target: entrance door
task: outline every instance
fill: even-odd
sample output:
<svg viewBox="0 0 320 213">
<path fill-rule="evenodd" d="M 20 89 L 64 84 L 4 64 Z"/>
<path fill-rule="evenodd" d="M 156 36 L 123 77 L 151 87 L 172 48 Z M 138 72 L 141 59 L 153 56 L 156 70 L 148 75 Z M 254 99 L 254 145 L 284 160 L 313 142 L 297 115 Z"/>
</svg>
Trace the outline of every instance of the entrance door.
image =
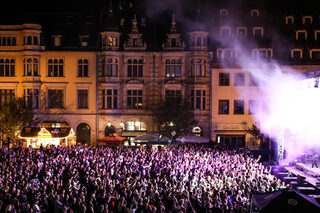
<svg viewBox="0 0 320 213">
<path fill-rule="evenodd" d="M 217 135 L 217 142 L 224 146 L 228 147 L 239 148 L 244 148 L 245 146 L 245 135 Z"/>
<path fill-rule="evenodd" d="M 90 142 L 91 134 L 89 125 L 85 123 L 80 123 L 77 127 L 76 133 L 77 137 L 77 143 L 85 144 L 90 145 Z"/>
</svg>

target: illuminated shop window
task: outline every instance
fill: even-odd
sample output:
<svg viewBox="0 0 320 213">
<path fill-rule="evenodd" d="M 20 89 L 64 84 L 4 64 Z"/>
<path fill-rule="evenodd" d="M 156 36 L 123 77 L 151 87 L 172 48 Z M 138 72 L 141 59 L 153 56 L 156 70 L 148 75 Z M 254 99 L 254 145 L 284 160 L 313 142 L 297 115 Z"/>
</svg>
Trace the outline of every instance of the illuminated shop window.
<svg viewBox="0 0 320 213">
<path fill-rule="evenodd" d="M 147 130 L 146 125 L 144 122 L 138 121 L 129 121 L 125 123 L 125 130 L 130 131 L 145 131 Z"/>
</svg>

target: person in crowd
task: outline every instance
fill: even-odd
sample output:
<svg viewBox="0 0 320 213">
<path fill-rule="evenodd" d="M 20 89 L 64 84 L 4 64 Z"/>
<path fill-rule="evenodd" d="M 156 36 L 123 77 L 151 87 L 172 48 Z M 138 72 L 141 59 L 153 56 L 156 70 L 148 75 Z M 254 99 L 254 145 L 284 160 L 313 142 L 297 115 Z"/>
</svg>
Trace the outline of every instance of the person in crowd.
<svg viewBox="0 0 320 213">
<path fill-rule="evenodd" d="M 197 212 L 248 212 L 251 194 L 271 192 L 284 187 L 283 183 L 270 173 L 270 169 L 263 166 L 258 159 L 245 155 L 244 151 L 231 150 L 198 145 L 180 146 L 170 146 L 160 149 L 156 148 L 148 149 L 144 147 L 119 147 L 115 148 L 107 147 L 90 147 L 78 145 L 71 147 L 43 147 L 38 150 L 30 148 L 14 147 L 10 149 L 0 147 L 0 213 L 29 212 L 124 212 L 128 213 L 147 212 L 170 212 L 174 213 Z"/>
</svg>

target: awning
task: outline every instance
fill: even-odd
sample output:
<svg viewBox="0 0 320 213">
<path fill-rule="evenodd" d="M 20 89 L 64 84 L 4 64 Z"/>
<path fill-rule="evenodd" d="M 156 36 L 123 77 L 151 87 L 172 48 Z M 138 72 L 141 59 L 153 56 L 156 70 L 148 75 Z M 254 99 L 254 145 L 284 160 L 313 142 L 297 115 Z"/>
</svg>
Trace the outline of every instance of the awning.
<svg viewBox="0 0 320 213">
<path fill-rule="evenodd" d="M 158 140 L 160 136 L 159 134 L 152 133 L 148 133 L 146 134 L 140 135 L 134 138 L 134 141 L 137 142 L 139 141 L 140 142 L 146 141 L 145 142 L 149 141 L 153 141 Z M 163 135 L 160 139 L 160 140 L 164 140 L 168 141 L 170 139 L 164 136 Z"/>
<path fill-rule="evenodd" d="M 135 137 L 141 135 L 146 134 L 146 131 L 122 131 L 121 136 L 126 137 Z"/>
<path fill-rule="evenodd" d="M 219 133 L 222 132 L 245 132 L 245 130 L 216 130 L 214 131 Z"/>
<path fill-rule="evenodd" d="M 186 135 L 188 136 L 179 137 L 175 139 L 180 142 L 184 141 L 186 143 L 209 143 L 209 138 L 199 136 L 191 135 Z"/>
<path fill-rule="evenodd" d="M 127 138 L 118 136 L 106 136 L 106 137 L 98 139 L 98 143 L 109 144 L 120 144 L 124 142 Z"/>
</svg>

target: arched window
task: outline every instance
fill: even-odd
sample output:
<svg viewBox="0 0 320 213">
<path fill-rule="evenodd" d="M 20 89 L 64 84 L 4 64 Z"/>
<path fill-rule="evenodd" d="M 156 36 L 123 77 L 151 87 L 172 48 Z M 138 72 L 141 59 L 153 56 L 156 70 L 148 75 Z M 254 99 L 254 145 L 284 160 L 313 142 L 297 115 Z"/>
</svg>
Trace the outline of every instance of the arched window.
<svg viewBox="0 0 320 213">
<path fill-rule="evenodd" d="M 14 59 L 10 59 L 6 58 L 7 59 L 0 59 L 0 76 L 5 77 L 11 77 L 15 76 L 15 61 Z"/>
<path fill-rule="evenodd" d="M 24 75 L 27 76 L 39 76 L 39 60 L 36 58 L 25 58 L 24 61 Z"/>
<path fill-rule="evenodd" d="M 78 77 L 88 77 L 88 60 L 86 59 L 79 59 L 78 62 Z"/>
<path fill-rule="evenodd" d="M 201 46 L 201 37 L 198 37 L 197 40 L 197 44 L 195 45 L 200 46 Z"/>
<path fill-rule="evenodd" d="M 17 45 L 16 42 L 16 37 L 12 37 L 12 46 L 16 46 Z"/>
<path fill-rule="evenodd" d="M 107 59 L 103 59 L 102 64 L 103 75 L 101 76 L 113 77 L 117 77 L 118 75 L 118 59 L 114 58 L 105 58 Z"/>
<path fill-rule="evenodd" d="M 191 76 L 201 77 L 205 77 L 206 75 L 206 60 L 199 58 L 195 58 L 197 59 L 192 59 L 191 62 Z"/>
<path fill-rule="evenodd" d="M 11 37 L 8 37 L 7 40 L 7 46 L 12 46 L 12 41 Z"/>
<path fill-rule="evenodd" d="M 32 36 L 28 36 L 27 39 L 27 45 L 32 45 Z"/>
<path fill-rule="evenodd" d="M 127 76 L 130 77 L 143 77 L 143 61 L 142 59 L 136 60 L 138 59 L 133 59 L 133 62 L 130 58 L 128 61 L 127 68 Z"/>
<path fill-rule="evenodd" d="M 6 37 L 2 37 L 2 46 L 7 46 L 7 38 Z"/>
<path fill-rule="evenodd" d="M 39 74 L 39 60 L 36 58 L 34 58 L 33 62 L 34 60 L 33 65 L 33 74 L 34 76 L 38 76 Z"/>
<path fill-rule="evenodd" d="M 33 43 L 34 45 L 38 45 L 38 38 L 39 37 L 35 36 L 33 38 Z"/>
<path fill-rule="evenodd" d="M 170 59 L 172 60 L 167 59 L 165 62 L 165 76 L 168 77 L 181 77 L 181 60 L 179 59 L 175 60 L 177 59 Z"/>
<path fill-rule="evenodd" d="M 105 76 L 110 77 L 112 76 L 112 66 L 113 68 L 112 64 L 112 60 L 113 59 L 109 58 L 107 60 L 107 75 Z"/>
<path fill-rule="evenodd" d="M 63 63 L 63 59 L 48 59 L 48 76 L 51 77 L 63 77 L 63 73 L 64 69 L 63 68 L 64 64 Z"/>
<path fill-rule="evenodd" d="M 90 143 L 91 134 L 90 127 L 88 124 L 84 123 L 80 123 L 77 127 L 76 132 L 77 139 L 77 143 L 85 144 L 89 145 Z"/>
</svg>

